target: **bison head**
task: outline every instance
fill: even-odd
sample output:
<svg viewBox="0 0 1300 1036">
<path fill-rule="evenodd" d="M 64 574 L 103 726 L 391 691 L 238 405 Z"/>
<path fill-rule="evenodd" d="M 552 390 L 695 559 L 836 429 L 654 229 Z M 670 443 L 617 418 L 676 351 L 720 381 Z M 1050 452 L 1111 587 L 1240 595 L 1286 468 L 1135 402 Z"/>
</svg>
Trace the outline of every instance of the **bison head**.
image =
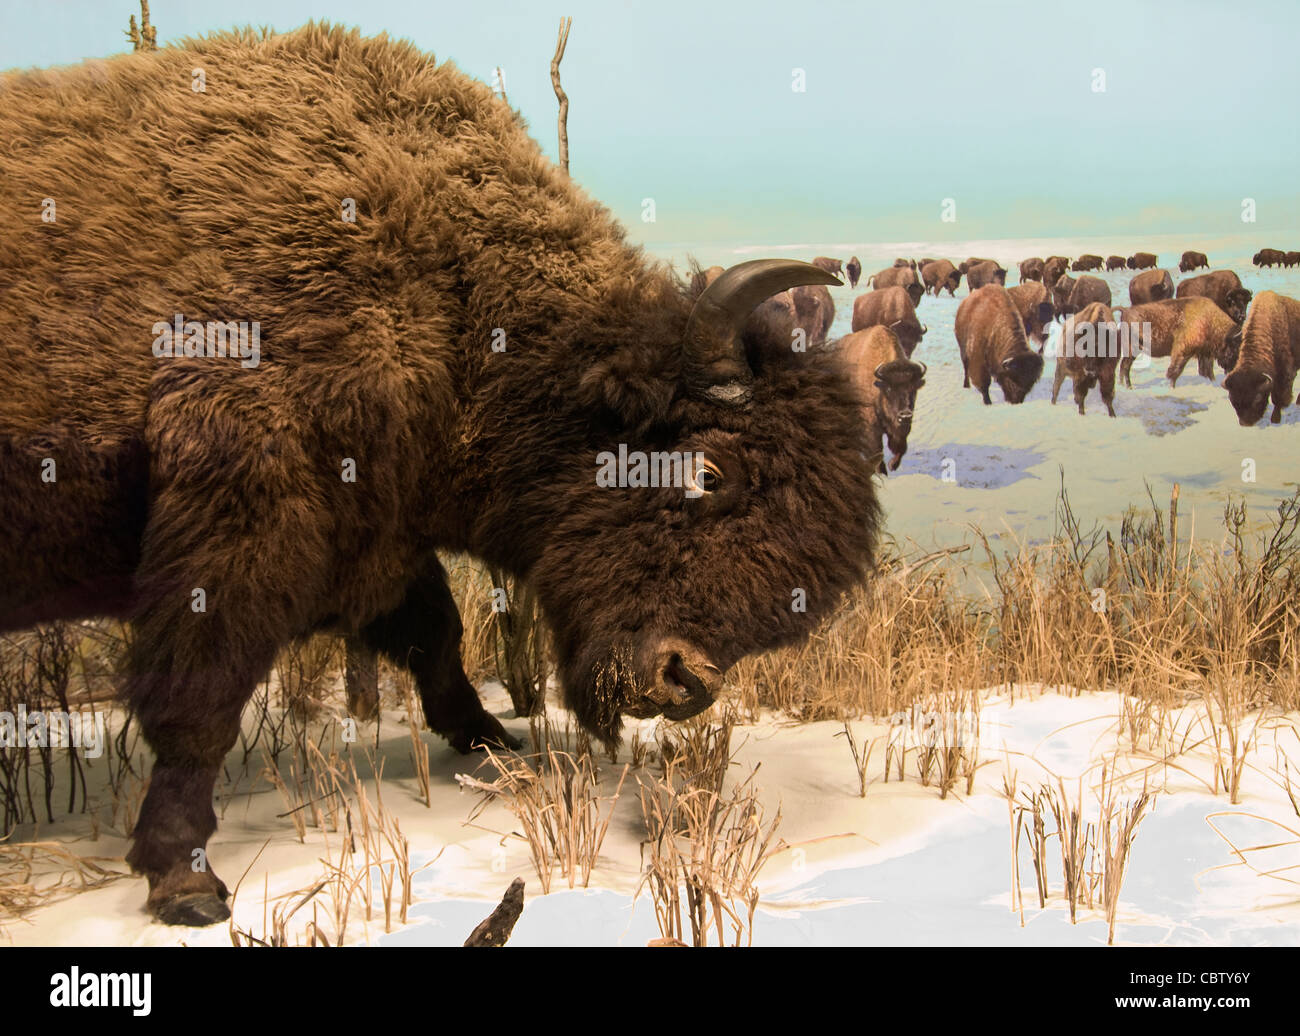
<svg viewBox="0 0 1300 1036">
<path fill-rule="evenodd" d="M 878 410 L 892 455 L 888 468 L 896 471 L 907 448 L 907 438 L 910 433 L 917 393 L 923 385 L 927 368 L 924 364 L 907 360 L 894 360 L 878 366 L 874 373 L 874 385 L 878 392 Z"/>
<path fill-rule="evenodd" d="M 1036 352 L 1023 352 L 1007 357 L 995 370 L 995 376 L 1007 402 L 1014 404 L 1022 403 L 1041 375 L 1044 364 L 1044 358 Z"/>
<path fill-rule="evenodd" d="M 1240 425 L 1247 427 L 1257 424 L 1262 418 L 1269 402 L 1269 395 L 1273 385 L 1273 377 L 1264 371 L 1247 369 L 1235 370 L 1228 374 L 1224 381 L 1231 402 L 1238 416 Z"/>
<path fill-rule="evenodd" d="M 535 426 L 545 436 L 546 471 L 527 471 L 527 457 L 518 457 L 529 489 L 501 507 L 496 535 L 509 539 L 514 568 L 533 582 L 552 631 L 566 702 L 586 728 L 610 744 L 619 738 L 624 714 L 685 719 L 709 707 L 722 688 L 724 672 L 744 655 L 803 639 L 862 577 L 871 562 L 879 516 L 859 399 L 835 351 L 749 340 L 742 330 L 756 304 L 795 285 L 840 283 L 821 269 L 788 260 L 754 260 L 729 269 L 694 298 L 675 288 L 656 289 L 651 301 L 622 302 L 624 315 L 597 314 L 614 343 L 577 379 L 575 400 L 545 396 L 552 411 Z M 611 286 L 606 304 L 629 292 L 635 287 Z"/>
<path fill-rule="evenodd" d="M 1227 293 L 1225 300 L 1225 307 L 1228 314 L 1234 321 L 1240 324 L 1244 321 L 1253 293 L 1247 288 L 1234 288 Z"/>
</svg>

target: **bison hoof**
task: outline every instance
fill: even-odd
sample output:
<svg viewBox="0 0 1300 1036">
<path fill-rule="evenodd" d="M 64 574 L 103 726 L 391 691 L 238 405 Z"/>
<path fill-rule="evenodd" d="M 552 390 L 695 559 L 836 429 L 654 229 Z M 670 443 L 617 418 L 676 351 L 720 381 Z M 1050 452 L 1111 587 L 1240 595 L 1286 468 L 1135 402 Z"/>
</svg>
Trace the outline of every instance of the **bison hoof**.
<svg viewBox="0 0 1300 1036">
<path fill-rule="evenodd" d="M 191 927 L 204 927 L 230 919 L 231 911 L 223 899 L 214 893 L 190 893 L 172 897 L 159 904 L 155 910 L 156 919 L 165 925 Z"/>
<path fill-rule="evenodd" d="M 486 747 L 516 750 L 522 748 L 522 742 L 508 733 L 496 718 L 484 712 L 473 727 L 462 730 L 448 738 L 451 745 L 458 753 L 465 755 L 482 750 Z"/>
</svg>

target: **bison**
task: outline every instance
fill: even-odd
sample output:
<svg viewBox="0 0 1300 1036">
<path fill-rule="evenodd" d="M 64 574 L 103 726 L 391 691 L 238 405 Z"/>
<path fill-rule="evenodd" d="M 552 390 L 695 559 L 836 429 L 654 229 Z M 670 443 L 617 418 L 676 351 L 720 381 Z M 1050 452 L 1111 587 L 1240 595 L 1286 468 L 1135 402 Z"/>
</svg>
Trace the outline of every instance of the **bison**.
<svg viewBox="0 0 1300 1036">
<path fill-rule="evenodd" d="M 1019 262 L 1019 272 L 1021 284 L 1031 281 L 1042 282 L 1044 270 L 1044 259 L 1033 257 Z"/>
<path fill-rule="evenodd" d="M 903 349 L 909 359 L 929 329 L 920 323 L 910 297 L 904 288 L 895 286 L 865 293 L 854 300 L 852 315 L 851 331 L 858 332 L 877 325 L 887 327 L 896 334 Z"/>
<path fill-rule="evenodd" d="M 1277 249 L 1269 248 L 1265 248 L 1255 254 L 1252 260 L 1253 265 L 1260 267 L 1271 267 L 1285 264 L 1285 253 Z"/>
<path fill-rule="evenodd" d="M 1242 330 L 1241 343 L 1236 363 L 1223 382 L 1241 426 L 1250 426 L 1260 422 L 1271 398 L 1273 406 L 1270 423 L 1280 423 L 1282 409 L 1292 403 L 1295 377 L 1300 365 L 1300 301 L 1265 290 L 1255 297 Z"/>
<path fill-rule="evenodd" d="M 905 267 L 914 271 L 916 270 L 918 265 L 915 260 L 902 258 L 896 258 L 893 263 L 894 268 L 901 268 Z"/>
<path fill-rule="evenodd" d="M 1134 305 L 1174 298 L 1174 284 L 1169 271 L 1158 269 L 1145 271 L 1133 277 L 1129 283 L 1130 303 Z"/>
<path fill-rule="evenodd" d="M 686 719 L 710 706 L 728 668 L 747 654 L 803 639 L 871 569 L 880 519 L 859 397 L 834 349 L 751 349 L 740 332 L 756 304 L 798 284 L 838 284 L 828 272 L 789 260 L 755 260 L 730 268 L 699 293 L 627 240 L 624 229 L 536 146 L 520 117 L 487 87 L 406 42 L 315 24 L 290 34 L 229 33 L 55 71 L 6 74 L 0 82 L 0 180 L 5 198 L 57 199 L 57 221 L 10 213 L 0 268 L 0 631 L 100 615 L 132 622 L 124 696 L 156 757 L 127 860 L 149 882 L 148 907 L 163 922 L 205 925 L 228 917 L 227 890 L 210 867 L 194 868 L 215 828 L 214 781 L 238 735 L 242 709 L 284 645 L 319 629 L 351 634 L 413 673 L 428 724 L 458 751 L 514 740 L 480 702 L 458 658 L 462 626 L 438 551 L 464 552 L 534 585 L 551 631 L 565 700 L 588 730 L 612 747 L 627 715 Z M 259 322 L 260 353 L 206 335 L 216 323 Z M 203 67 L 211 91 L 201 104 L 183 86 Z"/>
<path fill-rule="evenodd" d="M 803 329 L 806 336 L 806 344 L 819 344 L 825 342 L 829 334 L 834 318 L 835 309 L 828 288 L 822 283 L 811 285 L 800 285 L 790 289 L 795 308 L 797 326 Z"/>
<path fill-rule="evenodd" d="M 1108 272 L 1118 270 L 1122 270 L 1126 268 L 1126 257 L 1117 255 L 1112 255 L 1106 258 L 1105 269 Z"/>
<path fill-rule="evenodd" d="M 1072 283 L 1064 305 L 1058 305 L 1057 312 L 1062 317 L 1078 312 L 1091 303 L 1097 302 L 1109 307 L 1112 301 L 1110 286 L 1103 279 L 1085 274 Z"/>
<path fill-rule="evenodd" d="M 1221 270 L 1181 280 L 1177 286 L 1175 298 L 1182 298 L 1198 296 L 1210 298 L 1236 322 L 1240 324 L 1244 321 L 1252 295 L 1250 290 L 1244 288 L 1237 274 L 1230 270 Z"/>
<path fill-rule="evenodd" d="M 1007 289 L 1008 294 L 1020 315 L 1030 342 L 1036 344 L 1038 353 L 1043 353 L 1048 328 L 1054 316 L 1054 307 L 1051 300 L 1051 294 L 1041 283 L 1033 281 Z"/>
<path fill-rule="evenodd" d="M 1062 330 L 1057 357 L 1051 399 L 1053 405 L 1057 402 L 1059 391 L 1066 377 L 1071 378 L 1074 397 L 1080 415 L 1085 414 L 1085 398 L 1092 387 L 1098 386 L 1109 416 L 1116 417 L 1113 406 L 1117 371 L 1121 349 L 1120 336 L 1108 305 L 1093 301 L 1065 319 Z"/>
<path fill-rule="evenodd" d="M 879 325 L 854 332 L 840 340 L 838 350 L 850 370 L 859 390 L 873 456 L 880 456 L 879 471 L 883 474 L 897 470 L 907 449 L 907 438 L 911 428 L 918 390 L 923 387 L 926 369 L 924 364 L 911 361 L 894 331 Z M 882 456 L 886 442 L 892 455 L 887 466 Z"/>
<path fill-rule="evenodd" d="M 1064 315 L 1070 299 L 1070 295 L 1076 283 L 1075 279 L 1064 273 L 1051 285 L 1051 294 L 1055 312 L 1058 317 Z"/>
<path fill-rule="evenodd" d="M 1179 267 L 1179 272 L 1189 272 L 1196 269 L 1209 267 L 1208 259 L 1205 253 L 1190 250 L 1184 252 L 1180 258 Z"/>
<path fill-rule="evenodd" d="M 1285 253 L 1283 263 L 1286 268 L 1292 268 L 1300 264 L 1300 251 L 1289 251 Z"/>
<path fill-rule="evenodd" d="M 1158 258 L 1156 254 L 1143 252 L 1138 252 L 1126 259 L 1126 268 L 1133 270 L 1141 270 L 1154 268 L 1158 266 Z"/>
<path fill-rule="evenodd" d="M 942 289 L 947 289 L 951 297 L 959 286 L 963 274 L 947 259 L 933 260 L 924 264 L 920 271 L 925 291 L 932 292 L 937 297 Z"/>
<path fill-rule="evenodd" d="M 914 305 L 919 305 L 925 290 L 922 280 L 916 272 L 906 267 L 889 267 L 875 274 L 867 280 L 868 286 L 877 290 L 890 287 L 897 286 L 904 288 L 911 299 Z"/>
<path fill-rule="evenodd" d="M 845 269 L 851 288 L 856 288 L 861 275 L 862 267 L 858 258 L 855 254 L 846 265 Z"/>
<path fill-rule="evenodd" d="M 1126 387 L 1132 388 L 1130 372 L 1139 346 L 1153 357 L 1171 357 L 1166 376 L 1173 387 L 1189 361 L 1195 357 L 1200 375 L 1213 380 L 1213 362 L 1217 359 L 1224 371 L 1234 367 L 1242 329 L 1210 299 L 1195 296 L 1182 299 L 1167 299 L 1115 310 L 1116 319 L 1135 348 L 1121 359 L 1121 377 Z"/>
<path fill-rule="evenodd" d="M 843 273 L 841 260 L 822 256 L 817 256 L 812 261 L 812 265 L 838 277 Z"/>
<path fill-rule="evenodd" d="M 993 284 L 979 289 L 964 298 L 957 311 L 954 328 L 964 371 L 963 388 L 973 385 L 980 391 L 984 404 L 991 405 L 990 388 L 992 381 L 997 380 L 1007 403 L 1021 404 L 1041 375 L 1044 358 L 1028 347 L 1023 323 L 1007 291 L 999 285 Z"/>
<path fill-rule="evenodd" d="M 1050 290 L 1060 278 L 1065 275 L 1071 262 L 1067 257 L 1059 256 L 1051 256 L 1045 260 L 1044 265 L 1043 282 Z"/>
<path fill-rule="evenodd" d="M 987 260 L 968 267 L 965 273 L 969 290 L 973 292 L 986 285 L 993 284 L 1004 286 L 1006 278 L 1006 270 L 993 260 Z"/>
<path fill-rule="evenodd" d="M 1073 272 L 1100 270 L 1104 267 L 1104 261 L 1101 256 L 1092 254 L 1084 254 L 1077 258 L 1071 266 Z"/>
</svg>

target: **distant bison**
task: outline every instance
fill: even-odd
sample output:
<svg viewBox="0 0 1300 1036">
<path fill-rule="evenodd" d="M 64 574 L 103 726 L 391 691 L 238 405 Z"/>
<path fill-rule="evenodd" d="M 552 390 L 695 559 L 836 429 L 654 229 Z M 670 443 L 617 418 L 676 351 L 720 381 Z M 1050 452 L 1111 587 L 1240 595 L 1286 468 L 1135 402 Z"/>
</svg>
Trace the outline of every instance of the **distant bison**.
<svg viewBox="0 0 1300 1036">
<path fill-rule="evenodd" d="M 1020 283 L 1031 281 L 1042 282 L 1044 270 L 1044 259 L 1033 257 L 1020 262 L 1019 267 Z"/>
<path fill-rule="evenodd" d="M 709 708 L 732 664 L 749 654 L 805 639 L 871 569 L 880 518 L 859 396 L 833 349 L 750 351 L 741 331 L 756 304 L 796 285 L 839 283 L 828 272 L 783 258 L 741 262 L 698 292 L 626 239 L 626 231 L 533 143 L 519 115 L 486 86 L 405 42 L 314 24 L 291 34 L 225 33 L 65 69 L 0 76 L 0 182 L 6 199 L 58 199 L 58 221 L 7 219 L 0 268 L 0 631 L 103 615 L 131 621 L 123 699 L 156 756 L 126 861 L 149 881 L 148 908 L 166 923 L 209 924 L 229 917 L 228 892 L 203 852 L 216 827 L 213 785 L 238 738 L 242 711 L 283 647 L 320 629 L 353 636 L 413 674 L 426 722 L 458 751 L 517 743 L 480 701 L 460 662 L 462 625 L 439 552 L 465 553 L 533 585 L 550 631 L 564 700 L 584 727 L 612 747 L 627 715 L 682 720 Z M 261 328 L 257 355 L 203 328 L 242 321 Z M 208 75 L 206 98 L 183 88 L 197 66 Z M 339 218 L 343 199 L 355 200 L 355 221 Z"/>
<path fill-rule="evenodd" d="M 1020 316 L 1030 342 L 1036 346 L 1039 353 L 1043 352 L 1048 328 L 1054 316 L 1054 308 L 1049 291 L 1040 282 L 1032 281 L 1006 289 Z"/>
<path fill-rule="evenodd" d="M 960 284 L 962 273 L 947 259 L 929 261 L 923 265 L 920 271 L 925 291 L 932 292 L 937 297 L 943 288 L 949 291 L 950 296 L 954 295 L 957 288 Z"/>
<path fill-rule="evenodd" d="M 1293 399 L 1295 377 L 1300 365 L 1300 301 L 1266 290 L 1255 297 L 1243 327 L 1237 362 L 1223 382 L 1241 425 L 1250 426 L 1260 422 L 1271 398 L 1273 408 L 1270 418 L 1271 423 L 1280 423 L 1282 409 L 1290 405 Z"/>
<path fill-rule="evenodd" d="M 917 268 L 917 264 L 915 260 L 902 258 L 896 258 L 894 261 L 893 266 L 897 268 L 905 267 L 915 271 Z"/>
<path fill-rule="evenodd" d="M 1255 254 L 1251 262 L 1258 267 L 1270 267 L 1283 265 L 1285 261 L 1285 253 L 1279 250 L 1271 248 L 1265 248 Z"/>
<path fill-rule="evenodd" d="M 834 319 L 835 308 L 828 289 L 824 284 L 806 285 L 795 286 L 790 291 L 794 301 L 797 325 L 803 329 L 806 335 L 806 344 L 813 345 L 825 342 Z"/>
<path fill-rule="evenodd" d="M 914 305 L 919 305 L 925 289 L 921 279 L 916 272 L 907 267 L 890 267 L 878 272 L 868 279 L 868 285 L 876 289 L 898 286 L 903 287 L 911 298 Z"/>
<path fill-rule="evenodd" d="M 1104 261 L 1101 256 L 1092 254 L 1084 254 L 1077 258 L 1071 266 L 1073 272 L 1099 270 L 1104 267 Z"/>
<path fill-rule="evenodd" d="M 1133 277 L 1129 283 L 1130 302 L 1134 305 L 1174 298 L 1174 286 L 1172 278 L 1167 270 L 1158 269 L 1145 271 Z"/>
<path fill-rule="evenodd" d="M 1006 270 L 994 261 L 988 260 L 969 267 L 965 272 L 969 290 L 973 292 L 988 284 L 1005 285 L 1006 275 Z"/>
<path fill-rule="evenodd" d="M 1287 251 L 1284 257 L 1284 267 L 1291 268 L 1300 265 L 1300 251 Z"/>
<path fill-rule="evenodd" d="M 1116 255 L 1112 255 L 1106 258 L 1105 271 L 1121 270 L 1126 268 L 1126 257 Z"/>
<path fill-rule="evenodd" d="M 968 273 L 971 268 L 986 263 L 994 263 L 994 265 L 998 265 L 994 259 L 971 257 L 959 264 L 958 268 L 964 275 Z"/>
<path fill-rule="evenodd" d="M 1091 303 L 1100 303 L 1108 307 L 1112 304 L 1112 297 L 1109 285 L 1100 278 L 1085 274 L 1076 280 L 1070 289 L 1065 305 L 1058 308 L 1058 314 L 1064 316 L 1077 313 Z"/>
<path fill-rule="evenodd" d="M 1180 272 L 1187 272 L 1201 268 L 1209 268 L 1208 258 L 1205 253 L 1194 251 L 1185 251 L 1182 255 L 1179 264 L 1179 268 Z"/>
<path fill-rule="evenodd" d="M 1211 273 L 1184 279 L 1177 286 L 1175 297 L 1180 298 L 1198 296 L 1210 298 L 1240 325 L 1244 320 L 1253 293 L 1243 287 L 1237 274 L 1230 270 L 1219 270 Z"/>
<path fill-rule="evenodd" d="M 1144 252 L 1137 252 L 1126 260 L 1126 268 L 1136 270 L 1150 269 L 1158 266 L 1158 258 L 1156 254 Z"/>
<path fill-rule="evenodd" d="M 984 403 L 991 406 L 990 385 L 997 381 L 1007 403 L 1021 404 L 1042 374 L 1043 358 L 1028 346 L 1023 323 L 1007 291 L 994 283 L 981 288 L 964 298 L 957 311 L 954 329 L 964 370 L 963 388 L 973 385 L 980 391 Z"/>
<path fill-rule="evenodd" d="M 853 256 L 845 266 L 845 271 L 849 280 L 850 287 L 856 288 L 861 275 L 862 267 L 860 262 L 857 256 Z"/>
<path fill-rule="evenodd" d="M 1093 386 L 1098 387 L 1109 416 L 1115 417 L 1113 402 L 1115 393 L 1116 373 L 1120 357 L 1120 337 L 1108 306 L 1094 301 L 1067 317 L 1063 325 L 1054 375 L 1051 402 L 1055 404 L 1065 378 L 1071 378 L 1074 397 L 1080 415 L 1085 414 L 1085 398 Z"/>
<path fill-rule="evenodd" d="M 1182 299 L 1168 299 L 1115 310 L 1117 321 L 1125 330 L 1133 349 L 1121 359 L 1121 377 L 1127 387 L 1132 388 L 1130 373 L 1138 348 L 1155 357 L 1171 357 L 1166 376 L 1173 387 L 1188 362 L 1195 358 L 1200 376 L 1214 380 L 1213 364 L 1216 359 L 1224 370 L 1229 370 L 1235 365 L 1242 329 L 1209 298 L 1190 297 Z"/>
<path fill-rule="evenodd" d="M 812 265 L 829 273 L 836 275 L 837 277 L 842 275 L 842 260 L 819 256 L 812 259 Z"/>
<path fill-rule="evenodd" d="M 1067 313 L 1071 293 L 1077 281 L 1068 274 L 1063 274 L 1051 285 L 1051 293 L 1056 316 L 1061 317 Z"/>
<path fill-rule="evenodd" d="M 906 452 L 918 392 L 925 382 L 926 366 L 909 359 L 897 337 L 888 327 L 874 326 L 866 330 L 856 331 L 840 340 L 838 351 L 850 370 L 860 393 L 872 451 L 881 458 L 879 468 L 880 473 L 897 470 Z M 886 442 L 892 455 L 886 467 L 883 454 Z"/>
<path fill-rule="evenodd" d="M 896 286 L 865 293 L 856 298 L 853 305 L 851 329 L 855 332 L 878 326 L 887 327 L 896 334 L 902 347 L 909 359 L 928 330 L 918 319 L 910 297 L 904 288 Z"/>
<path fill-rule="evenodd" d="M 1051 256 L 1045 260 L 1044 265 L 1043 282 L 1048 288 L 1052 288 L 1061 277 L 1065 275 L 1071 262 L 1067 257 L 1059 256 Z"/>
</svg>

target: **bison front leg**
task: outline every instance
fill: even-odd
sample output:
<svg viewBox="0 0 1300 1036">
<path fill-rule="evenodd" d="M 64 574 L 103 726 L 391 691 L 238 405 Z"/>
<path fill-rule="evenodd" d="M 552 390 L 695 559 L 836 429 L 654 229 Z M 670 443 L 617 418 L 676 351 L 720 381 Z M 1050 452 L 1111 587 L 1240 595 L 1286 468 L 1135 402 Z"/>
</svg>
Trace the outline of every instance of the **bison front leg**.
<svg viewBox="0 0 1300 1036">
<path fill-rule="evenodd" d="M 499 721 L 485 710 L 464 671 L 459 653 L 463 626 L 443 568 L 439 563 L 434 571 L 411 584 L 400 607 L 366 626 L 360 633 L 364 642 L 396 663 L 410 669 L 416 680 L 428 727 L 444 737 L 459 753 L 466 754 L 485 745 L 519 748 L 520 742 L 507 733 Z"/>
<path fill-rule="evenodd" d="M 1051 398 L 1051 404 L 1055 405 L 1058 400 L 1060 390 L 1064 382 L 1066 375 L 1066 370 L 1065 365 L 1058 361 L 1054 373 L 1053 384 Z"/>
<path fill-rule="evenodd" d="M 1116 387 L 1116 369 L 1114 365 L 1107 365 L 1100 371 L 1099 382 L 1101 395 L 1109 416 L 1115 418 L 1116 414 L 1113 405 Z"/>
</svg>

